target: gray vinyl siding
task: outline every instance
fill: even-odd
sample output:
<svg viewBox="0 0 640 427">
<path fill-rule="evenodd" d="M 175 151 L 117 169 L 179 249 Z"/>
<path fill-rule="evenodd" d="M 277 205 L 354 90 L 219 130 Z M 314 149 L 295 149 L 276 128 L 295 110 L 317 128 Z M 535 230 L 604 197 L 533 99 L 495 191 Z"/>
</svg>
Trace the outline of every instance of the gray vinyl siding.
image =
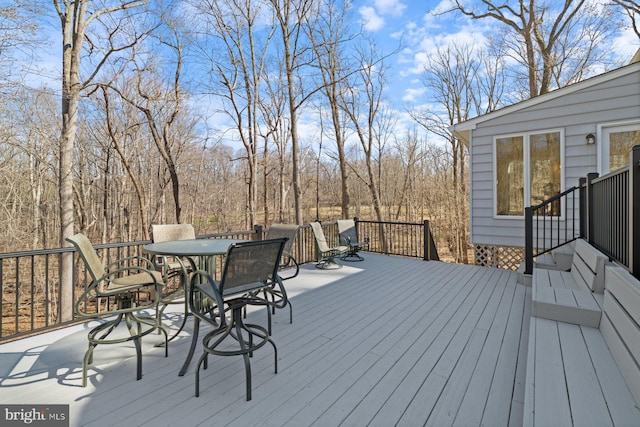
<svg viewBox="0 0 640 427">
<path fill-rule="evenodd" d="M 563 96 L 551 95 L 548 100 L 492 117 L 493 113 L 487 115 L 487 120 L 479 120 L 471 134 L 471 165 L 470 170 L 471 192 L 471 241 L 476 244 L 524 247 L 524 219 L 494 218 L 493 160 L 493 141 L 495 136 L 530 133 L 545 130 L 562 130 L 564 134 L 563 191 L 577 184 L 579 178 L 597 170 L 598 141 L 593 145 L 586 145 L 585 135 L 596 132 L 598 124 L 640 119 L 640 71 L 635 71 L 577 90 L 559 90 L 569 92 Z"/>
</svg>

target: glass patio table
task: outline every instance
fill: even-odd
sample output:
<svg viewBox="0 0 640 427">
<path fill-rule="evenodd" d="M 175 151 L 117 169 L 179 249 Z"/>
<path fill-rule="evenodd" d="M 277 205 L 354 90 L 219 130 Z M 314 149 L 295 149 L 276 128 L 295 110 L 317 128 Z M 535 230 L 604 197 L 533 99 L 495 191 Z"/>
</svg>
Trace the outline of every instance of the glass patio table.
<svg viewBox="0 0 640 427">
<path fill-rule="evenodd" d="M 149 254 L 153 255 L 174 256 L 180 258 L 188 258 L 199 257 L 199 266 L 203 266 L 214 278 L 216 269 L 215 256 L 226 254 L 231 245 L 244 242 L 248 240 L 220 238 L 222 239 L 200 239 L 180 240 L 160 242 L 149 244 L 143 246 L 143 251 Z M 191 345 L 186 359 L 178 375 L 183 376 L 187 370 L 196 348 L 197 344 L 200 320 L 194 316 L 194 321 Z M 188 279 L 185 284 L 185 298 L 189 298 Z M 189 313 L 185 312 L 185 320 Z"/>
</svg>

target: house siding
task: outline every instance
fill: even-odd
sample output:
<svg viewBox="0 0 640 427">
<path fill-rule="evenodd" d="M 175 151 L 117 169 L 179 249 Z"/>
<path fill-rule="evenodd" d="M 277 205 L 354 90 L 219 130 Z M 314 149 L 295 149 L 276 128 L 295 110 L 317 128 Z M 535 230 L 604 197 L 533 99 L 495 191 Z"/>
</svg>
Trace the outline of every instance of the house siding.
<svg viewBox="0 0 640 427">
<path fill-rule="evenodd" d="M 491 118 L 492 112 L 487 116 L 487 120 L 480 120 L 471 131 L 470 162 L 471 200 L 471 240 L 473 244 L 524 247 L 524 218 L 494 218 L 493 158 L 493 141 L 495 136 L 526 133 L 552 129 L 563 130 L 564 137 L 563 185 L 561 191 L 578 184 L 578 179 L 588 173 L 597 171 L 598 141 L 593 145 L 586 145 L 585 136 L 590 133 L 596 134 L 599 124 L 640 119 L 640 70 L 635 63 L 626 73 L 593 85 L 587 85 L 583 89 L 573 90 L 562 96 L 553 95 L 547 100 Z"/>
</svg>

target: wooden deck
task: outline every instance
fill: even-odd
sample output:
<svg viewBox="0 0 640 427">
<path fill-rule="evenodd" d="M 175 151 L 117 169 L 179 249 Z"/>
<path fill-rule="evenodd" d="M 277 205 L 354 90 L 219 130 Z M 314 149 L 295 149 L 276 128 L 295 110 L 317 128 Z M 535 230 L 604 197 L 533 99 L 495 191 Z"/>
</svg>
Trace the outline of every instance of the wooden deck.
<svg viewBox="0 0 640 427">
<path fill-rule="evenodd" d="M 211 425 L 336 426 L 447 425 L 522 425 L 531 289 L 517 283 L 515 272 L 470 266 L 370 254 L 365 254 L 365 262 L 346 263 L 341 270 L 323 271 L 306 264 L 297 278 L 285 282 L 294 308 L 293 324 L 288 323 L 288 313 L 283 310 L 274 315 L 273 338 L 278 346 L 278 375 L 273 372 L 273 353 L 268 345 L 256 352 L 252 360 L 253 400 L 246 402 L 242 357 L 211 358 L 209 368 L 201 373 L 201 396 L 194 398 L 194 362 L 184 378 L 177 375 L 191 339 L 189 329 L 170 344 L 168 359 L 162 349 L 150 346 L 160 338 L 154 335 L 145 338 L 142 380 L 135 381 L 135 360 L 133 346 L 97 346 L 87 388 L 81 388 L 81 360 L 86 346 L 86 324 L 0 345 L 0 404 L 70 404 L 70 425 L 104 426 L 109 425 L 170 426 Z M 257 322 L 267 320 L 263 310 L 248 314 Z"/>
</svg>

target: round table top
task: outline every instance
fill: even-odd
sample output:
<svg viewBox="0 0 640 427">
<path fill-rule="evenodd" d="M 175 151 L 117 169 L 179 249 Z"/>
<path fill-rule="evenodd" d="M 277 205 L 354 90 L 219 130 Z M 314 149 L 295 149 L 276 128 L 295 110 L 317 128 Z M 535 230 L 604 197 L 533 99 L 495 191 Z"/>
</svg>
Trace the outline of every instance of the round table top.
<svg viewBox="0 0 640 427">
<path fill-rule="evenodd" d="M 190 240 L 180 240 L 161 242 L 144 245 L 143 250 L 148 253 L 156 255 L 194 256 L 208 256 L 226 254 L 230 246 L 239 243 L 246 242 L 249 240 L 237 239 L 192 239 Z"/>
</svg>

